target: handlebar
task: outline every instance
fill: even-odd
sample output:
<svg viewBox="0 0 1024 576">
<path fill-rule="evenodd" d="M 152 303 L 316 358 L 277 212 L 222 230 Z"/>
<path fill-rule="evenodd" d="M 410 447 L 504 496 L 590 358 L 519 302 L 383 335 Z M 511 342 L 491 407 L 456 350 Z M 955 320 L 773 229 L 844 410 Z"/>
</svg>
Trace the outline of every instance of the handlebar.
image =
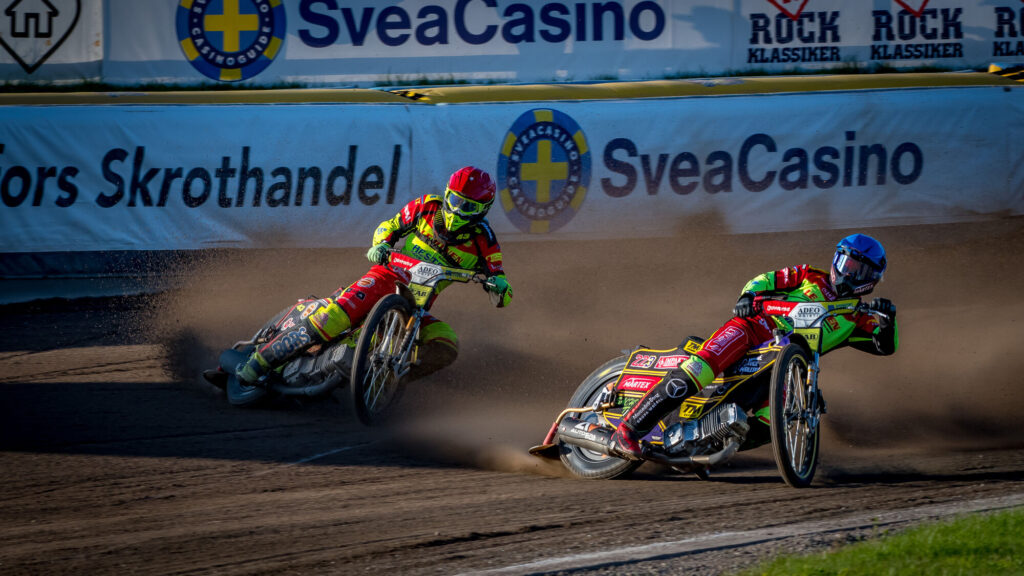
<svg viewBox="0 0 1024 576">
<path fill-rule="evenodd" d="M 844 300 L 816 302 L 796 302 L 778 299 L 778 294 L 756 295 L 753 302 L 756 310 L 764 314 L 794 318 L 794 314 L 798 316 L 803 323 L 817 323 L 825 318 L 848 313 L 859 313 L 870 314 L 878 318 L 890 319 L 889 315 L 877 310 L 871 309 L 870 305 L 860 301 L 858 297 Z"/>
<path fill-rule="evenodd" d="M 447 280 L 459 282 L 472 282 L 482 284 L 486 287 L 496 287 L 493 283 L 488 281 L 490 277 L 486 274 L 478 271 L 437 264 L 409 256 L 397 250 L 389 249 L 387 260 L 381 265 L 396 273 L 398 269 L 409 271 L 421 264 L 438 269 L 429 271 L 433 274 L 425 278 L 425 282 L 429 283 L 442 276 Z M 397 267 L 391 265 L 397 263 Z"/>
</svg>

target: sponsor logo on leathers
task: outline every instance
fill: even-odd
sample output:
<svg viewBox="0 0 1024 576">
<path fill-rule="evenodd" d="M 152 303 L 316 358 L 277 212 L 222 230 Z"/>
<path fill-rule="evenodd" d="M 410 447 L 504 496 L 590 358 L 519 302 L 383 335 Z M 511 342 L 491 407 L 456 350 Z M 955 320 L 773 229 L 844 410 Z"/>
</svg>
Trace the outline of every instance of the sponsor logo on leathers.
<svg viewBox="0 0 1024 576">
<path fill-rule="evenodd" d="M 678 368 L 681 363 L 690 357 L 687 355 L 672 355 L 668 356 L 664 356 L 659 358 L 655 366 L 656 369 L 673 369 Z"/>
<path fill-rule="evenodd" d="M 619 390 L 628 390 L 647 391 L 659 380 L 657 377 L 649 376 L 628 376 L 622 380 L 619 386 Z"/>
<path fill-rule="evenodd" d="M 679 398 L 684 396 L 688 390 L 688 384 L 683 378 L 671 378 L 666 384 L 666 393 L 669 398 Z"/>
<path fill-rule="evenodd" d="M 743 336 L 742 330 L 733 326 L 728 326 L 708 342 L 703 348 L 714 355 L 721 355 L 728 346 Z"/>
</svg>

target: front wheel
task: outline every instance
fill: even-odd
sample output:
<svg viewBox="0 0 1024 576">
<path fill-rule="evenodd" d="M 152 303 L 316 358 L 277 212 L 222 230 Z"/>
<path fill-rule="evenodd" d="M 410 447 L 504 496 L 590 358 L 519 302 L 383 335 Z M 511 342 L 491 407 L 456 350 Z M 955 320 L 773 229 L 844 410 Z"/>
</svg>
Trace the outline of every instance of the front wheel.
<svg viewBox="0 0 1024 576">
<path fill-rule="evenodd" d="M 355 414 L 364 425 L 372 426 L 381 424 L 394 408 L 404 389 L 404 380 L 397 375 L 403 367 L 401 362 L 402 346 L 406 336 L 408 321 L 412 314 L 411 306 L 405 299 L 395 293 L 387 296 L 376 304 L 362 325 L 360 337 L 356 346 L 350 388 L 350 396 Z"/>
<path fill-rule="evenodd" d="M 640 466 L 641 462 L 622 459 L 574 445 L 559 441 L 560 457 L 564 465 L 577 477 L 588 479 L 611 479 L 627 476 Z M 620 356 L 605 363 L 589 375 L 577 388 L 567 407 L 583 407 L 593 405 L 609 383 L 616 381 L 626 365 L 629 356 Z M 591 412 L 571 414 L 594 424 L 603 424 L 598 414 L 592 411 Z"/>
<path fill-rule="evenodd" d="M 779 470 L 788 486 L 801 488 L 809 486 L 815 473 L 818 461 L 820 410 L 811 397 L 810 366 L 809 354 L 801 345 L 789 344 L 780 352 L 772 376 L 770 395 L 770 424 L 773 452 Z"/>
</svg>

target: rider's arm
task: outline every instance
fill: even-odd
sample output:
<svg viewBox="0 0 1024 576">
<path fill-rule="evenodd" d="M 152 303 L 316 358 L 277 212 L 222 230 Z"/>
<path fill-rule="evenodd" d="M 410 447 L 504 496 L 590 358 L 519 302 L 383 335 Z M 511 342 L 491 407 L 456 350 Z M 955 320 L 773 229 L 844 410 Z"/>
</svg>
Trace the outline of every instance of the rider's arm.
<svg viewBox="0 0 1024 576">
<path fill-rule="evenodd" d="M 847 343 L 855 349 L 877 355 L 889 355 L 894 353 L 898 347 L 898 325 L 894 318 L 892 324 L 884 329 L 880 326 L 876 317 L 870 314 L 862 313 L 855 313 L 857 326 Z"/>
<path fill-rule="evenodd" d="M 424 195 L 408 203 L 393 217 L 380 223 L 373 234 L 372 245 L 386 243 L 392 246 L 401 238 L 407 235 L 414 230 L 417 218 L 423 211 L 426 204 L 433 198 L 438 198 L 432 195 Z"/>
<path fill-rule="evenodd" d="M 480 259 L 480 268 L 490 277 L 497 277 L 504 280 L 506 288 L 501 295 L 501 299 L 498 303 L 497 307 L 504 307 L 509 305 L 512 297 L 512 290 L 508 283 L 503 267 L 501 247 L 488 223 L 484 221 L 478 225 L 478 233 L 474 240 Z"/>
<path fill-rule="evenodd" d="M 749 292 L 755 294 L 771 291 L 787 291 L 797 287 L 812 273 L 819 271 L 807 265 L 799 265 L 761 274 L 750 280 L 744 287 L 741 293 Z"/>
</svg>

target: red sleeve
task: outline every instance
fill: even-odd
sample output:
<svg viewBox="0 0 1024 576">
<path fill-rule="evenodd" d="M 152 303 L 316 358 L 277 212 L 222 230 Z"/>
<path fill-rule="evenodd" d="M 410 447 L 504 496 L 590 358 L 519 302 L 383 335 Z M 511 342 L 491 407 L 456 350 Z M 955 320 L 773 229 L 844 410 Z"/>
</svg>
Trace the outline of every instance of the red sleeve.
<svg viewBox="0 0 1024 576">
<path fill-rule="evenodd" d="M 500 246 L 489 224 L 485 221 L 478 226 L 478 233 L 475 238 L 475 242 L 478 253 L 483 264 L 483 269 L 490 275 L 504 275 L 502 258 L 503 257 Z"/>
<path fill-rule="evenodd" d="M 775 289 L 781 291 L 786 291 L 791 290 L 801 285 L 808 276 L 819 271 L 807 265 L 800 265 L 798 266 L 784 268 L 775 272 Z"/>
</svg>

